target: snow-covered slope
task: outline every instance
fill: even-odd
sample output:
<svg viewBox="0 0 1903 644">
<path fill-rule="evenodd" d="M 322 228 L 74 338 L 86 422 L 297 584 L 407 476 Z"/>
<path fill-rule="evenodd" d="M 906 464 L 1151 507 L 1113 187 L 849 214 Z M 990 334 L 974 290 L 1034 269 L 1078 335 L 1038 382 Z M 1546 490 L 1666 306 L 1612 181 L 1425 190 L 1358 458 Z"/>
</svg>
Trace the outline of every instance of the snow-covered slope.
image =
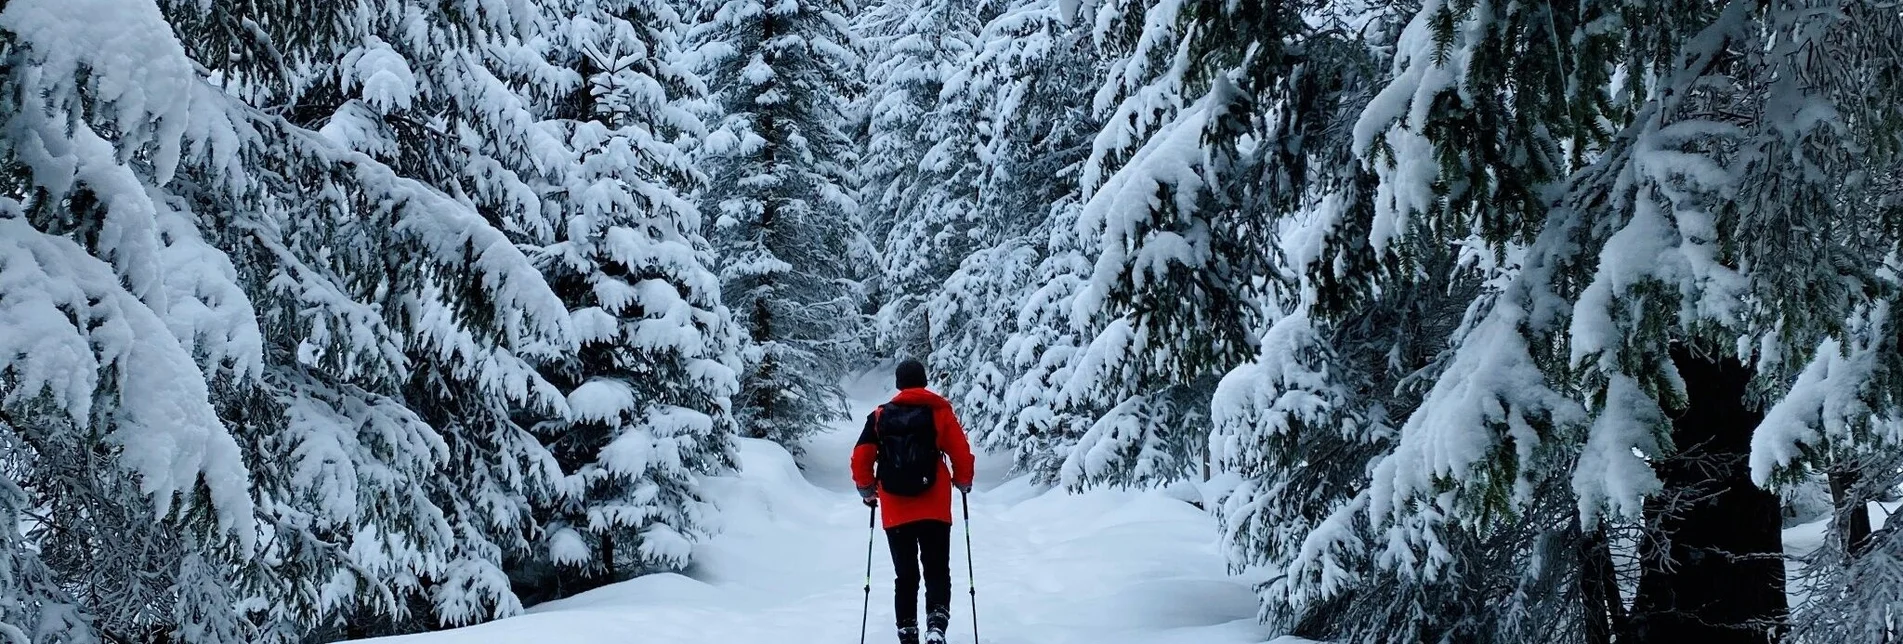
<svg viewBox="0 0 1903 644">
<path fill-rule="evenodd" d="M 1801 605 L 1808 599 L 1802 558 L 1811 554 L 1824 545 L 1826 539 L 1831 538 L 1830 527 L 1832 517 L 1827 514 L 1816 520 L 1784 529 L 1782 533 L 1782 544 L 1787 557 L 1785 564 L 1787 582 L 1786 591 L 1789 604 L 1794 607 Z M 1881 530 L 1893 515 L 1903 510 L 1903 502 L 1872 502 L 1867 505 L 1873 530 Z"/>
<path fill-rule="evenodd" d="M 812 440 L 803 473 L 784 449 L 767 441 L 743 440 L 741 474 L 709 482 L 723 510 L 724 531 L 696 551 L 696 566 L 682 575 L 652 575 L 532 608 L 527 615 L 457 630 L 376 640 L 381 644 L 667 644 L 841 643 L 858 642 L 868 535 L 873 535 L 873 584 L 868 642 L 893 643 L 890 600 L 892 569 L 881 534 L 868 531 L 869 515 L 852 494 L 846 457 L 860 427 L 854 420 Z M 1255 600 L 1246 582 L 1225 576 L 1211 519 L 1198 509 L 1161 492 L 1100 491 L 1076 496 L 1032 486 L 1023 480 L 1003 480 L 1004 461 L 981 457 L 979 480 L 970 505 L 981 641 L 988 644 L 1206 644 L 1257 643 L 1275 639 L 1254 620 Z M 953 643 L 973 641 L 964 525 L 955 526 Z M 877 400 L 878 388 L 859 387 L 857 398 Z"/>
</svg>

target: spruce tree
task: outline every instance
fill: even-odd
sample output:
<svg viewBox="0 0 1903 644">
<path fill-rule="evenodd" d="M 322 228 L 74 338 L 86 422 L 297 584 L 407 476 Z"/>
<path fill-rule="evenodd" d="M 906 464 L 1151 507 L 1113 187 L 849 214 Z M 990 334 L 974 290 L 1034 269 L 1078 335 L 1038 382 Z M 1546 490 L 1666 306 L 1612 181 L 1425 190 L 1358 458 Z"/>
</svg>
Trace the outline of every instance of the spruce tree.
<svg viewBox="0 0 1903 644">
<path fill-rule="evenodd" d="M 1074 341 L 1055 306 L 1074 282 L 1057 278 L 1082 259 L 1072 251 L 1067 223 L 1076 217 L 1077 176 L 1073 169 L 1085 159 L 1100 122 L 1087 107 L 1102 66 L 1088 30 L 1075 23 L 1069 9 L 1055 0 L 1031 0 L 995 7 L 979 34 L 971 56 L 950 78 L 942 94 L 946 116 L 967 119 L 979 142 L 969 153 L 978 167 L 974 227 L 989 234 L 990 241 L 968 254 L 931 300 L 933 360 L 951 373 L 947 387 L 975 441 L 995 451 L 1013 454 L 1017 467 L 1046 479 L 1055 477 L 1062 464 L 1061 445 L 1067 445 L 1084 429 L 1052 413 L 1049 384 L 1065 364 L 1063 353 L 1045 351 Z"/>
<path fill-rule="evenodd" d="M 377 6 L 131 2 L 10 4 L 6 13 L 11 57 L 52 62 L 55 74 L 7 80 L 50 84 L 7 94 L 49 98 L 10 113 L 16 133 L 66 120 L 76 104 L 123 106 L 75 118 L 87 127 L 43 130 L 93 138 L 85 147 L 50 148 L 99 159 L 98 151 L 141 162 L 103 165 L 83 184 L 44 172 L 60 165 L 20 165 L 10 144 L 8 199 L 19 199 L 18 221 L 143 276 L 89 284 L 122 284 L 160 318 L 171 339 L 143 336 L 115 373 L 176 372 L 138 390 L 189 410 L 196 399 L 209 403 L 216 431 L 236 440 L 232 469 L 208 481 L 215 501 L 237 484 L 257 548 L 234 548 L 200 528 L 209 509 L 179 515 L 97 498 L 70 528 L 9 542 L 50 554 L 38 564 L 14 550 L 18 578 L 78 590 L 72 601 L 90 612 L 41 611 L 84 640 L 93 631 L 124 640 L 168 636 L 190 641 L 294 641 L 349 620 L 362 636 L 402 623 L 450 621 L 507 612 L 515 603 L 499 573 L 501 555 L 481 548 L 480 530 L 457 530 L 485 500 L 458 496 L 442 486 L 455 442 L 416 411 L 428 405 L 404 390 L 404 382 L 452 373 L 449 383 L 526 396 L 531 374 L 489 357 L 567 342 L 568 316 L 525 256 L 472 206 L 392 170 L 395 146 L 378 146 L 374 118 L 413 106 L 420 92 L 410 65 L 358 29 L 375 23 Z M 64 505 L 58 495 L 143 489 L 160 495 L 169 478 L 141 475 L 139 484 L 85 459 L 56 458 L 89 471 L 96 484 L 71 485 L 70 473 L 23 471 L 33 508 Z M 176 473 L 217 452 L 126 447 L 126 454 Z M 119 37 L 89 38 L 97 16 L 111 16 Z M 87 230 L 119 230 L 141 210 L 149 223 L 101 239 Z M 36 419 L 6 423 L 41 433 L 57 426 Z M 42 589 L 28 592 L 50 608 L 65 600 Z M 206 428 L 179 415 L 173 433 Z M 167 346 L 183 346 L 185 364 L 162 355 Z M 44 474 L 68 481 L 54 488 L 31 480 Z M 43 442 L 48 455 L 78 444 Z M 200 376 L 177 371 L 195 356 Z M 124 303 L 108 289 L 88 297 Z M 37 349 L 20 354 L 36 360 L 53 355 Z M 508 412 L 500 404 L 470 416 Z M 121 546 L 144 554 L 121 559 Z M 100 444 L 87 453 L 118 453 Z"/>
<path fill-rule="evenodd" d="M 554 243 L 538 251 L 547 276 L 570 307 L 581 349 L 544 364 L 543 373 L 566 394 L 569 414 L 534 426 L 563 469 L 556 493 L 538 510 L 545 532 L 542 551 L 518 573 L 539 594 L 560 597 L 634 575 L 681 568 L 689 562 L 692 542 L 708 534 L 712 509 L 699 490 L 699 477 L 724 472 L 734 465 L 733 423 L 728 411 L 739 368 L 734 324 L 724 304 L 697 210 L 684 194 L 704 180 L 679 143 L 702 132 L 700 123 L 687 108 L 705 88 L 680 62 L 681 16 L 667 2 L 589 0 L 550 6 L 555 24 L 544 57 L 581 77 L 555 110 L 577 162 L 558 200 L 565 212 Z"/>
<path fill-rule="evenodd" d="M 348 11 L 312 11 L 298 24 L 286 6 L 268 3 L 248 8 L 129 2 L 11 4 L 3 14 L 11 70 L 39 69 L 51 74 L 7 74 L 8 97 L 40 96 L 9 111 L 9 132 L 37 132 L 52 148 L 6 146 L 8 216 L 19 278 L 54 278 L 31 288 L 56 298 L 7 299 L 29 308 L 99 302 L 71 314 L 98 320 L 105 362 L 70 366 L 71 374 L 102 373 L 86 416 L 59 423 L 46 403 L 82 393 L 66 384 L 48 390 L 40 368 L 21 372 L 7 424 L 21 433 L 21 491 L 36 509 L 85 506 L 84 512 L 55 511 L 26 540 L 10 539 L 13 574 L 39 611 L 15 622 L 82 641 L 94 637 L 224 642 L 298 639 L 342 613 L 401 613 L 400 584 L 450 576 L 442 568 L 452 535 L 421 489 L 441 457 L 435 432 L 392 396 L 408 368 L 403 355 L 417 304 L 449 289 L 453 314 L 431 321 L 433 332 L 474 324 L 560 344 L 567 317 L 522 255 L 468 208 L 297 125 L 238 101 L 300 97 L 302 62 L 334 59 Z M 141 441 L 109 445 L 113 425 L 161 420 Z M 6 337 L 67 338 L 54 330 L 10 325 Z M 71 353 L 46 345 L 17 353 L 33 363 Z M 156 402 L 174 411 L 160 416 L 140 410 Z M 246 21 L 279 29 L 229 30 Z M 72 433 L 95 422 L 105 433 Z M 132 502 L 148 492 L 158 504 Z"/>
<path fill-rule="evenodd" d="M 334 144 L 386 163 L 390 171 L 445 199 L 463 202 L 473 224 L 490 230 L 492 245 L 547 244 L 554 230 L 542 191 L 563 181 L 572 164 L 572 152 L 543 123 L 533 100 L 564 77 L 527 43 L 548 26 L 535 6 L 511 5 L 470 13 L 402 3 L 359 8 L 360 40 L 335 51 L 335 66 L 306 93 L 310 100 L 342 99 L 331 112 L 314 114 L 313 125 Z M 521 610 L 509 581 L 504 562 L 529 553 L 537 529 L 532 505 L 552 494 L 560 472 L 554 457 L 517 417 L 567 413 L 563 394 L 536 370 L 536 362 L 574 350 L 569 318 L 559 299 L 536 303 L 561 335 L 539 337 L 523 327 L 513 301 L 488 296 L 481 282 L 456 281 L 456 274 L 426 275 L 446 280 L 398 298 L 389 323 L 400 337 L 407 368 L 390 393 L 436 432 L 441 444 L 435 466 L 444 474 L 425 479 L 429 501 L 447 521 L 434 569 L 399 588 L 398 599 L 407 609 L 392 614 L 388 629 L 400 631 L 494 619 Z M 547 284 L 534 269 L 519 277 L 547 292 Z"/>
<path fill-rule="evenodd" d="M 1077 20 L 1076 7 L 1060 2 L 1033 0 L 994 7 L 965 66 L 952 75 L 943 93 L 947 114 L 968 114 L 978 143 L 973 151 L 978 164 L 974 226 L 992 241 L 969 254 L 932 301 L 934 363 L 954 369 L 949 390 L 980 445 L 1015 455 L 1016 466 L 1045 480 L 1056 478 L 1067 446 L 1085 430 L 1081 416 L 1059 410 L 1055 387 L 1069 372 L 1068 357 L 1079 337 L 1070 331 L 1062 306 L 1080 283 L 1075 279 L 1084 261 L 1070 228 L 1079 209 L 1076 167 L 1085 159 L 1101 120 L 1087 107 L 1103 66 L 1089 31 Z"/>
<path fill-rule="evenodd" d="M 1061 478 L 1074 486 L 1175 480 L 1198 468 L 1208 429 L 1208 399 L 1219 376 L 1253 354 L 1254 327 L 1273 222 L 1302 178 L 1264 145 L 1262 159 L 1245 158 L 1236 144 L 1250 125 L 1251 92 L 1260 92 L 1265 103 L 1277 100 L 1272 70 L 1244 78 L 1233 65 L 1244 64 L 1242 43 L 1221 41 L 1228 32 L 1198 23 L 1219 8 L 1193 4 L 1157 3 L 1134 7 L 1103 7 L 1096 21 L 1096 38 L 1122 52 L 1109 66 L 1093 107 L 1104 120 L 1080 177 L 1080 206 L 1065 243 L 1087 262 L 1072 264 L 1074 290 L 1065 296 L 1063 323 L 1077 336 L 1072 346 L 1058 349 L 1070 372 L 1051 395 L 1060 415 L 1071 415 L 1090 428 L 1066 448 Z M 1298 24 L 1295 15 L 1273 10 L 1249 15 L 1266 66 L 1282 65 L 1276 54 Z M 1262 164 L 1281 177 L 1280 183 L 1238 184 L 1241 169 Z M 1279 192 L 1266 194 L 1250 190 L 1258 186 Z"/>
<path fill-rule="evenodd" d="M 1515 140 L 1537 142 L 1541 132 L 1563 133 L 1574 157 L 1562 195 L 1540 208 L 1451 217 L 1434 182 L 1482 187 L 1445 162 L 1491 148 L 1462 138 L 1482 127 L 1435 132 L 1437 117 L 1472 118 L 1474 109 L 1420 109 L 1425 96 L 1479 97 L 1475 79 L 1492 79 L 1492 61 L 1503 60 L 1501 46 L 1462 38 L 1498 18 L 1463 8 L 1430 6 L 1410 29 L 1420 34 L 1417 61 L 1403 70 L 1363 123 L 1360 150 L 1392 155 L 1384 167 L 1384 202 L 1397 225 L 1422 212 L 1430 217 L 1395 229 L 1436 236 L 1451 223 L 1477 230 L 1497 254 L 1524 248 L 1520 267 L 1475 331 L 1455 344 L 1454 358 L 1374 474 L 1376 522 L 1408 523 L 1428 519 L 1410 538 L 1435 548 L 1431 518 L 1420 504 L 1431 495 L 1434 513 L 1453 518 L 1517 513 L 1532 505 L 1533 473 L 1569 468 L 1584 530 L 1613 526 L 1643 528 L 1637 595 L 1629 613 L 1601 602 L 1593 621 L 1609 622 L 1622 641 L 1762 641 L 1785 630 L 1777 504 L 1744 474 L 1765 397 L 1779 397 L 1793 339 L 1834 333 L 1857 303 L 1877 291 L 1864 269 L 1879 264 L 1859 245 L 1871 238 L 1838 233 L 1860 216 L 1841 207 L 1859 200 L 1852 166 L 1889 167 L 1884 147 L 1842 146 L 1839 141 L 1872 135 L 1883 138 L 1884 118 L 1802 118 L 1856 102 L 1829 88 L 1795 80 L 1815 76 L 1807 67 L 1833 59 L 1791 53 L 1845 50 L 1804 36 L 1841 17 L 1782 6 L 1684 5 L 1667 17 L 1645 15 L 1649 7 L 1593 7 L 1612 11 L 1635 27 L 1611 37 L 1582 27 L 1582 36 L 1563 42 L 1547 73 L 1528 70 L 1477 86 L 1524 86 L 1525 82 L 1571 74 L 1575 96 Z M 1628 69 L 1646 69 L 1655 82 L 1617 86 L 1602 71 L 1622 55 Z M 1761 241 L 1763 230 L 1817 231 L 1775 245 Z M 1447 54 L 1447 43 L 1484 44 L 1489 55 Z M 1842 42 L 1862 42 L 1869 32 L 1852 29 Z M 1699 566 L 1681 565 L 1691 553 L 1706 553 Z M 1530 169 L 1525 154 L 1504 159 Z"/>
<path fill-rule="evenodd" d="M 19 641 L 179 638 L 194 642 L 232 641 L 244 637 L 229 573 L 259 543 L 250 473 L 234 435 L 217 414 L 214 382 L 256 378 L 262 358 L 256 319 L 229 259 L 216 249 L 178 188 L 234 166 L 239 140 L 248 133 L 231 101 L 203 81 L 156 6 L 140 2 L 14 2 L 0 9 L 0 122 L 0 317 L 0 438 L 6 468 L 0 494 L 6 564 L 0 567 L 0 633 Z"/>
<path fill-rule="evenodd" d="M 853 357 L 860 355 L 860 292 L 846 259 L 860 228 L 850 178 L 853 165 L 852 140 L 844 133 L 844 108 L 855 90 L 858 65 L 841 4 L 824 0 L 766 3 L 755 0 L 733 0 L 714 5 L 690 34 L 710 89 L 710 132 L 700 152 L 710 181 L 700 200 L 719 261 L 723 298 L 746 335 L 745 359 L 733 413 L 744 436 L 773 439 L 797 451 L 801 440 L 844 416 L 844 399 L 838 384 Z"/>
<path fill-rule="evenodd" d="M 867 71 L 867 142 L 859 173 L 869 234 L 879 249 L 879 273 L 873 293 L 879 307 L 876 320 L 878 345 L 884 355 L 926 356 L 932 353 L 930 299 L 969 253 L 997 236 L 977 203 L 983 165 L 979 160 L 979 104 L 943 100 L 947 78 L 973 55 L 976 18 L 969 3 L 953 0 L 879 2 L 860 15 L 857 25 L 870 50 Z"/>
</svg>

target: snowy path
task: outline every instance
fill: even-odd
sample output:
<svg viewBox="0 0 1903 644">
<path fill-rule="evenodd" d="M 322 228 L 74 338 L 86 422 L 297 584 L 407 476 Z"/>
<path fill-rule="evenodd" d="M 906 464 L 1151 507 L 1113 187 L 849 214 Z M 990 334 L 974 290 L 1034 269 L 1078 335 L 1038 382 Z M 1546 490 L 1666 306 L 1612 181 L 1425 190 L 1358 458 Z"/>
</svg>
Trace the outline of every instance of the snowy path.
<svg viewBox="0 0 1903 644">
<path fill-rule="evenodd" d="M 728 524 L 720 536 L 699 548 L 696 567 L 682 575 L 653 575 L 533 608 L 527 615 L 459 630 L 374 640 L 380 644 L 667 644 L 858 643 L 869 516 L 853 495 L 845 463 L 859 424 L 851 421 L 812 442 L 802 473 L 783 449 L 762 441 L 746 441 L 742 447 L 743 474 L 709 482 Z M 1190 505 L 1157 492 L 1104 491 L 1075 496 L 1034 489 L 1021 480 L 1001 481 L 1005 463 L 982 456 L 971 506 L 981 636 L 984 644 L 1242 644 L 1274 640 L 1254 619 L 1255 601 L 1246 583 L 1225 576 L 1210 517 Z M 873 593 L 868 642 L 891 643 L 891 565 L 879 532 L 873 555 Z M 972 642 L 963 524 L 954 527 L 954 614 L 949 638 L 952 643 Z"/>
</svg>

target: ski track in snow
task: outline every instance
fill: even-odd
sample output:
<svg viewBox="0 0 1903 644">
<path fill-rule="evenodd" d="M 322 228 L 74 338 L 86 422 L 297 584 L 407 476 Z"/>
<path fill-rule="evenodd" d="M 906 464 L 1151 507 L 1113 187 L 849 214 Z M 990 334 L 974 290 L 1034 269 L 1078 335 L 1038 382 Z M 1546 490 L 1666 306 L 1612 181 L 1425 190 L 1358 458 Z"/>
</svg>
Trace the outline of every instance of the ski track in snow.
<svg viewBox="0 0 1903 644">
<path fill-rule="evenodd" d="M 867 554 L 868 514 L 853 494 L 846 463 L 866 412 L 891 392 L 876 386 L 854 386 L 855 418 L 808 442 L 803 473 L 784 449 L 765 441 L 745 440 L 741 448 L 742 474 L 707 481 L 710 493 L 722 509 L 723 533 L 697 548 L 694 567 L 683 574 L 650 575 L 530 609 L 525 615 L 455 630 L 368 640 L 380 644 L 656 644 L 857 643 Z M 1256 601 L 1246 581 L 1225 575 L 1212 519 L 1202 511 L 1161 491 L 1095 491 L 1077 496 L 1035 487 L 1022 479 L 1004 480 L 1008 459 L 981 454 L 970 506 L 981 644 L 1167 644 L 1296 643 L 1296 638 L 1275 639 L 1255 619 Z M 892 568 L 881 531 L 873 543 L 871 607 L 866 642 L 892 643 Z M 947 636 L 951 644 L 973 641 L 963 514 L 955 507 L 952 623 Z"/>
</svg>

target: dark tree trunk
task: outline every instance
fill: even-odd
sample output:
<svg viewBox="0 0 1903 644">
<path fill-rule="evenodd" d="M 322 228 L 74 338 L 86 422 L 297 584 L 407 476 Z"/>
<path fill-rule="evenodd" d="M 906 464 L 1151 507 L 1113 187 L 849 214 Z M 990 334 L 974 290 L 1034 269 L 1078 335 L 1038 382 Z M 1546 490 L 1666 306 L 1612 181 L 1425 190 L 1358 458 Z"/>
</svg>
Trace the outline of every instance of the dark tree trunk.
<svg viewBox="0 0 1903 644">
<path fill-rule="evenodd" d="M 1603 527 L 1583 532 L 1578 555 L 1580 566 L 1579 582 L 1584 613 L 1583 633 L 1586 644 L 1611 644 L 1617 635 L 1625 635 L 1628 624 L 1623 601 L 1619 593 L 1609 543 Z"/>
<path fill-rule="evenodd" d="M 602 573 L 601 586 L 614 582 L 616 577 L 615 556 L 615 544 L 613 535 L 611 531 L 603 531 L 600 542 L 600 553 Z"/>
<path fill-rule="evenodd" d="M 1843 540 L 1842 547 L 1847 556 L 1854 557 L 1863 549 L 1872 532 L 1872 526 L 1866 501 L 1857 489 L 1861 477 L 1855 470 L 1829 474 L 1829 480 L 1833 503 L 1836 532 Z"/>
<path fill-rule="evenodd" d="M 1664 490 L 1647 506 L 1653 529 L 1642 544 L 1642 571 L 1632 613 L 1636 642 L 1665 644 L 1759 644 L 1778 641 L 1786 631 L 1788 608 L 1784 585 L 1779 503 L 1776 496 L 1753 485 L 1747 467 L 1751 435 L 1763 416 L 1745 400 L 1752 372 L 1734 359 L 1708 359 L 1675 346 L 1671 356 L 1685 383 L 1689 400 L 1673 420 L 1672 440 L 1678 452 L 1656 465 Z"/>
</svg>

